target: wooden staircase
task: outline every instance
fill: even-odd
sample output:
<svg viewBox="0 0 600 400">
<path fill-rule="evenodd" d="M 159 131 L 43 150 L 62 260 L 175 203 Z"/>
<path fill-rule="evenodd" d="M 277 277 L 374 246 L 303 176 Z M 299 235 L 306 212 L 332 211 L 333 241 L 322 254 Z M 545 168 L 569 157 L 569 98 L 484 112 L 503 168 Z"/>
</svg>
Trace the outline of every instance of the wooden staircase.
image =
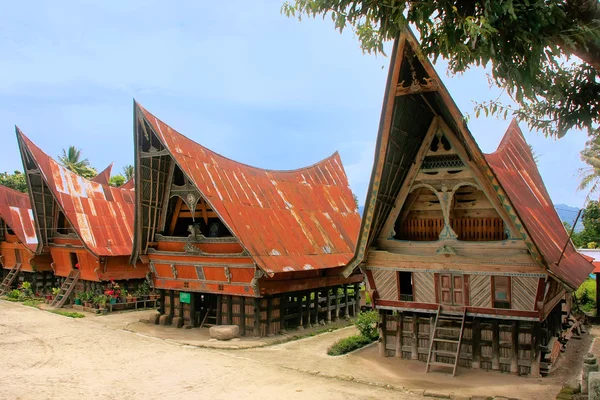
<svg viewBox="0 0 600 400">
<path fill-rule="evenodd" d="M 79 278 L 80 271 L 74 268 L 61 286 L 59 294 L 57 294 L 50 305 L 52 307 L 61 308 L 64 304 L 74 289 L 77 282 Z"/>
<path fill-rule="evenodd" d="M 466 318 L 466 307 L 463 307 L 463 311 L 462 316 L 454 314 L 447 314 L 442 311 L 442 306 L 439 304 L 434 327 L 430 339 L 430 345 L 426 368 L 426 373 L 430 371 L 431 366 L 453 367 L 453 377 L 455 376 L 457 368 Z M 453 359 L 453 362 L 449 363 L 438 360 L 438 357 Z M 438 345 L 445 345 L 454 349 L 438 349 Z"/>
<path fill-rule="evenodd" d="M 209 308 L 203 316 L 203 317 L 200 324 L 200 328 L 205 327 L 210 327 L 216 325 L 217 325 L 217 313 L 215 308 Z"/>
<path fill-rule="evenodd" d="M 9 272 L 0 285 L 0 296 L 2 296 L 9 292 L 9 291 L 21 268 L 22 263 L 17 263 Z"/>
</svg>

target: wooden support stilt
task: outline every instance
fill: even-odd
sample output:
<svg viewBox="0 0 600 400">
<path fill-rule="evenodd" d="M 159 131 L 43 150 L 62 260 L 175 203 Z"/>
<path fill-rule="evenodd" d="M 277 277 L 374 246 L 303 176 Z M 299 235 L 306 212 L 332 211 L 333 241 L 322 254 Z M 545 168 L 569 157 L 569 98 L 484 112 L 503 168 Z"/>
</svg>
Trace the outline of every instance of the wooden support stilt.
<svg viewBox="0 0 600 400">
<path fill-rule="evenodd" d="M 480 320 L 477 318 L 475 316 L 471 325 L 472 337 L 472 369 L 479 369 L 481 366 L 481 347 L 480 343 L 481 335 Z"/>
<path fill-rule="evenodd" d="M 222 299 L 223 295 L 217 295 L 217 304 L 216 317 L 217 321 L 216 323 L 217 325 L 221 325 L 222 323 Z"/>
<path fill-rule="evenodd" d="M 328 324 L 331 323 L 332 319 L 331 301 L 331 290 L 333 289 L 328 288 L 327 291 L 326 301 L 327 303 L 326 320 Z"/>
<path fill-rule="evenodd" d="M 246 334 L 246 299 L 243 295 L 240 299 L 240 324 L 241 336 L 245 336 Z"/>
<path fill-rule="evenodd" d="M 227 320 L 229 325 L 232 325 L 233 323 L 233 296 L 229 295 L 228 297 L 227 295 L 227 315 L 228 313 Z"/>
<path fill-rule="evenodd" d="M 412 334 L 411 355 L 411 359 L 416 360 L 418 360 L 418 331 L 419 333 L 418 326 L 418 315 L 417 313 L 413 313 L 412 317 L 413 321 L 412 326 Z"/>
<path fill-rule="evenodd" d="M 360 311 L 360 285 L 355 283 L 354 288 L 354 306 L 353 315 L 356 317 Z"/>
<path fill-rule="evenodd" d="M 387 310 L 380 310 L 379 335 L 380 337 L 378 345 L 379 355 L 385 358 L 386 354 L 386 347 L 387 335 L 386 331 L 387 321 Z"/>
<path fill-rule="evenodd" d="M 169 318 L 169 321 L 173 321 L 172 320 L 174 316 L 174 303 L 175 295 L 173 290 L 171 290 L 169 294 L 170 296 Z"/>
<path fill-rule="evenodd" d="M 339 302 L 339 288 L 337 285 L 333 290 L 334 291 L 334 295 L 335 315 L 335 319 L 333 320 L 337 321 L 339 318 L 340 305 Z"/>
<path fill-rule="evenodd" d="M 319 325 L 319 291 L 315 291 L 314 293 L 313 310 L 313 321 L 314 325 Z"/>
<path fill-rule="evenodd" d="M 254 300 L 254 330 L 253 332 L 255 337 L 260 337 L 260 319 L 261 315 L 260 310 L 260 299 L 256 298 Z"/>
<path fill-rule="evenodd" d="M 519 369 L 518 368 L 518 321 L 512 321 L 511 328 L 511 362 L 510 373 L 518 373 Z"/>
<path fill-rule="evenodd" d="M 500 366 L 499 365 L 499 324 L 498 320 L 492 320 L 492 370 L 499 370 Z"/>
<path fill-rule="evenodd" d="M 273 334 L 273 332 L 271 332 L 272 326 L 272 305 L 273 307 L 272 300 L 274 300 L 270 297 L 266 299 L 267 303 L 267 311 L 266 318 L 267 318 L 266 325 L 266 335 L 269 336 Z"/>
<path fill-rule="evenodd" d="M 165 291 L 164 289 L 160 289 L 159 296 L 160 301 L 159 312 L 162 316 L 163 315 L 165 314 Z"/>
<path fill-rule="evenodd" d="M 534 322 L 532 327 L 531 342 L 531 371 L 530 373 L 532 377 L 540 377 L 540 356 L 541 354 L 539 349 L 540 347 L 540 340 L 541 328 L 539 322 Z"/>
<path fill-rule="evenodd" d="M 285 320 L 285 311 L 287 306 L 286 306 L 288 299 L 288 297 L 289 296 L 285 295 L 280 297 L 279 310 L 279 319 L 280 325 L 279 329 L 281 330 L 286 329 Z"/>
<path fill-rule="evenodd" d="M 195 305 L 196 301 L 196 296 L 198 296 L 201 294 L 191 293 L 190 310 L 190 325 L 193 327 L 197 326 L 196 325 L 196 319 L 195 315 L 196 311 Z"/>
<path fill-rule="evenodd" d="M 306 315 L 305 317 L 306 321 L 306 325 L 307 327 L 311 327 L 311 306 L 310 308 L 311 302 L 311 292 L 307 292 L 305 298 Z"/>
<path fill-rule="evenodd" d="M 348 289 L 348 285 L 345 284 L 344 287 L 344 294 L 345 308 L 344 315 L 347 319 L 349 316 L 349 304 Z"/>
<path fill-rule="evenodd" d="M 298 311 L 300 319 L 299 320 L 299 325 L 300 327 L 304 327 L 305 323 L 304 322 L 304 314 L 303 307 L 304 301 L 303 303 L 303 298 L 302 294 L 299 294 L 297 298 L 296 304 L 297 304 L 299 312 Z"/>
<path fill-rule="evenodd" d="M 402 339 L 403 331 L 403 314 L 402 312 L 398 312 L 397 317 L 397 324 L 395 346 L 395 357 L 397 358 L 401 358 L 402 356 Z"/>
</svg>

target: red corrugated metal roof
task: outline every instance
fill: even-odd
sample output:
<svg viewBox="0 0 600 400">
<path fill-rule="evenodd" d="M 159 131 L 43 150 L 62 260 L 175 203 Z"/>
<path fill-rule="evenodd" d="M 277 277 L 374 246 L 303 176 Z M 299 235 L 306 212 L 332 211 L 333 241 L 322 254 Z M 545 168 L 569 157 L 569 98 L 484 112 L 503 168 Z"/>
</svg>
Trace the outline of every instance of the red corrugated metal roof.
<svg viewBox="0 0 600 400">
<path fill-rule="evenodd" d="M 32 252 L 36 251 L 38 244 L 33 213 L 31 208 L 29 196 L 26 194 L 9 188 L 4 186 L 0 185 L 0 216 L 4 221 L 12 230 L 20 241 L 29 248 Z"/>
<path fill-rule="evenodd" d="M 312 166 L 292 171 L 275 171 L 256 168 L 230 160 L 196 143 L 174 130 L 138 105 L 140 111 L 187 176 L 191 179 L 202 195 L 263 270 L 269 274 L 344 266 L 353 256 L 360 224 L 360 217 L 338 153 Z"/>
<path fill-rule="evenodd" d="M 98 174 L 97 176 L 90 180 L 93 182 L 109 185 L 111 174 L 113 166 L 112 162 L 106 169 L 99 173 Z"/>
<path fill-rule="evenodd" d="M 595 269 L 589 260 L 578 253 L 570 241 L 548 193 L 528 145 L 516 121 L 514 119 L 495 153 L 486 155 L 487 160 L 497 178 L 509 197 L 525 227 L 537 247 L 548 264 L 550 271 L 573 288 L 577 288 L 588 276 Z M 567 242 L 568 244 L 559 265 L 556 265 Z"/>
<path fill-rule="evenodd" d="M 117 188 L 87 180 L 60 165 L 35 145 L 17 127 L 17 133 L 40 169 L 46 183 L 71 224 L 90 252 L 98 256 L 108 256 L 131 255 L 132 247 L 134 212 L 134 191 Z"/>
</svg>

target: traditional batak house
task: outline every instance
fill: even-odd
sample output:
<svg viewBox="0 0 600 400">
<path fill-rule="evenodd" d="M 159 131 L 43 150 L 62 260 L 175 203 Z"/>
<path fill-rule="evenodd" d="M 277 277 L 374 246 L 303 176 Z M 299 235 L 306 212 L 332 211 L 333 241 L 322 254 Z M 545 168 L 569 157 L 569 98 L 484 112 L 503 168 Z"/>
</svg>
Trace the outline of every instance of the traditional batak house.
<svg viewBox="0 0 600 400">
<path fill-rule="evenodd" d="M 48 248 L 53 258 L 52 266 L 56 276 L 64 278 L 60 293 L 55 299 L 53 306 L 61 307 L 73 291 L 93 291 L 101 293 L 112 280 L 127 288 L 136 285 L 145 278 L 148 271 L 146 265 L 130 265 L 133 231 L 134 207 L 134 191 L 128 188 L 117 188 L 109 186 L 104 171 L 96 182 L 85 179 L 62 166 L 42 151 L 17 128 L 17 137 L 29 187 L 29 192 L 39 240 L 36 251 L 41 252 Z"/>
<path fill-rule="evenodd" d="M 51 264 L 52 260 L 48 252 L 36 255 L 38 243 L 34 219 L 28 195 L 0 185 L 0 264 L 3 268 L 0 282 L 0 296 L 6 294 L 20 280 L 32 282 L 32 291 L 42 292 L 45 287 L 52 285 L 53 279 Z"/>
<path fill-rule="evenodd" d="M 343 278 L 341 270 L 353 256 L 360 218 L 338 153 L 312 166 L 294 171 L 272 171 L 251 167 L 226 158 L 192 141 L 171 128 L 135 103 L 135 141 L 136 217 L 133 255 L 151 267 L 155 288 L 161 289 L 162 303 L 160 323 L 181 326 L 205 326 L 209 324 L 234 324 L 239 326 L 242 335 L 261 336 L 276 334 L 285 328 L 315 324 L 358 313 L 358 286 L 364 277 L 359 273 Z"/>
<path fill-rule="evenodd" d="M 413 35 L 406 31 L 395 41 L 376 147 L 375 160 L 355 257 L 343 273 L 350 274 L 359 266 L 366 274 L 381 321 L 380 354 L 427 362 L 426 371 L 432 366 L 460 366 L 535 375 L 545 372 L 560 351 L 560 343 L 555 338 L 561 333 L 563 319 L 562 304 L 567 294 L 576 289 L 594 268 L 589 261 L 576 252 L 554 208 L 530 150 L 516 122 L 511 124 L 497 151 L 488 155 L 483 155 L 466 125 L 463 117 L 427 58 L 423 56 Z"/>
</svg>

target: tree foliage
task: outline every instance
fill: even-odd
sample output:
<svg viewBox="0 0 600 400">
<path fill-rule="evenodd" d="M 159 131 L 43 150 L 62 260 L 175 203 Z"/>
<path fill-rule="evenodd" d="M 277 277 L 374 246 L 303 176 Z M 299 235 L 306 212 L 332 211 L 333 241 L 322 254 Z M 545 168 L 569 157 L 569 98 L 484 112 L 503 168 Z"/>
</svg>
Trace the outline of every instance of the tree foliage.
<svg viewBox="0 0 600 400">
<path fill-rule="evenodd" d="M 122 186 L 126 181 L 126 177 L 120 174 L 116 175 L 115 175 L 110 178 L 109 183 L 111 186 L 118 187 Z"/>
<path fill-rule="evenodd" d="M 580 180 L 579 190 L 589 190 L 590 195 L 597 193 L 600 189 L 600 137 L 595 137 L 587 142 L 585 148 L 581 152 L 581 159 L 588 167 L 580 169 Z"/>
<path fill-rule="evenodd" d="M 134 174 L 134 166 L 129 164 L 123 167 L 123 174 L 121 174 L 125 177 L 126 181 L 128 181 L 132 179 Z"/>
<path fill-rule="evenodd" d="M 582 221 L 584 228 L 581 232 L 575 233 L 572 236 L 572 240 L 576 247 L 583 248 L 597 248 L 595 244 L 600 243 L 600 207 L 598 201 L 589 201 L 582 213 Z M 567 229 L 569 233 L 571 229 Z"/>
<path fill-rule="evenodd" d="M 81 150 L 74 146 L 70 146 L 67 150 L 63 149 L 63 155 L 59 157 L 59 161 L 61 165 L 73 172 L 87 179 L 91 179 L 95 177 L 97 173 L 96 169 L 90 166 L 89 160 L 86 158 L 82 159 Z"/>
<path fill-rule="evenodd" d="M 294 0 L 283 4 L 281 12 L 288 16 L 303 17 L 330 16 L 339 32 L 349 26 L 353 28 L 365 53 L 384 53 L 383 42 L 394 39 L 409 23 L 419 32 L 423 52 L 435 60 L 441 57 L 447 60 L 451 73 L 461 73 L 474 66 L 490 66 L 490 82 L 503 89 L 520 107 L 514 108 L 494 100 L 478 105 L 475 113 L 485 112 L 506 117 L 511 114 L 527 122 L 530 128 L 540 130 L 549 136 L 561 137 L 572 128 L 586 129 L 590 134 L 597 135 L 600 115 L 600 85 L 598 73 L 600 66 L 600 3 L 596 0 L 463 0 L 459 1 L 441 0 L 407 1 L 389 0 Z"/>
<path fill-rule="evenodd" d="M 0 173 L 0 185 L 2 185 L 24 193 L 26 193 L 28 188 L 26 177 L 26 175 L 16 169 L 12 174 L 7 173 L 9 172 Z"/>
</svg>

